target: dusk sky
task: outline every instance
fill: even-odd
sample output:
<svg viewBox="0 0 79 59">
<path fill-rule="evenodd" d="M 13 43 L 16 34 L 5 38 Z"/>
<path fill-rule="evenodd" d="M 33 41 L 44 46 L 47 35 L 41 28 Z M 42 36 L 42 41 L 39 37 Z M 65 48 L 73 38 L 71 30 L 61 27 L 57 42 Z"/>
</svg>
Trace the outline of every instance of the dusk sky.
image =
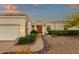
<svg viewBox="0 0 79 59">
<path fill-rule="evenodd" d="M 1 4 L 3 5 L 0 5 L 0 13 L 23 13 L 27 15 L 32 19 L 30 20 L 67 20 L 68 17 L 73 14 L 79 12 L 79 5 L 72 5 L 74 4 L 70 5 L 56 4 L 28 4 L 30 5 L 26 4 L 14 4 L 10 5 L 9 3 L 9 5 L 5 4 Z"/>
</svg>

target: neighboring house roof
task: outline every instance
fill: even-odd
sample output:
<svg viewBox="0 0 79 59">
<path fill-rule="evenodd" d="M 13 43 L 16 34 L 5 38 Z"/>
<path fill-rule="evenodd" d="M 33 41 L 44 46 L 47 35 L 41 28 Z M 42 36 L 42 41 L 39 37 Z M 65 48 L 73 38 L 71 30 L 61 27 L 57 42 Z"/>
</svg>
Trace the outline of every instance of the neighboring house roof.
<svg viewBox="0 0 79 59">
<path fill-rule="evenodd" d="M 45 21 L 41 20 L 43 21 L 32 21 L 31 20 L 32 24 L 43 25 L 50 23 L 65 23 L 70 21 Z"/>
<path fill-rule="evenodd" d="M 70 22 L 67 20 L 68 21 L 64 20 L 66 21 L 62 20 L 62 21 L 57 20 L 59 21 L 55 20 L 57 21 L 49 20 L 51 21 L 47 20 L 49 21 L 41 21 L 44 22 L 50 23 L 55 22 Z"/>
</svg>

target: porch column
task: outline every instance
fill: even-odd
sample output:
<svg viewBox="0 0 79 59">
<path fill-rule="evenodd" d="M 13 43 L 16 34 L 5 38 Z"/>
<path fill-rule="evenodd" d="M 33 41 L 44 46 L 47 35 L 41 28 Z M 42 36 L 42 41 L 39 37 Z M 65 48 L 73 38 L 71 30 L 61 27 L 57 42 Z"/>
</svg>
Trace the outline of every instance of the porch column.
<svg viewBox="0 0 79 59">
<path fill-rule="evenodd" d="M 46 34 L 45 33 L 45 26 L 43 24 L 42 29 L 42 35 Z"/>
<path fill-rule="evenodd" d="M 27 26 L 28 36 L 32 30 L 32 26 L 30 22 L 29 21 Z"/>
<path fill-rule="evenodd" d="M 34 25 L 34 30 L 38 31 L 37 30 L 36 25 Z"/>
</svg>

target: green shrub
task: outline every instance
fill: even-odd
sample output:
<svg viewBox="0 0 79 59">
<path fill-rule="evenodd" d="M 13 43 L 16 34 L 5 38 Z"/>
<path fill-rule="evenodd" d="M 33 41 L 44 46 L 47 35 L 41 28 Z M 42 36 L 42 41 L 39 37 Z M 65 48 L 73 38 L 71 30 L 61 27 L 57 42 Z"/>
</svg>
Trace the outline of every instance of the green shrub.
<svg viewBox="0 0 79 59">
<path fill-rule="evenodd" d="M 24 37 L 20 37 L 18 41 L 18 44 L 24 44 L 33 43 L 35 40 L 36 34 L 33 33 Z"/>
<path fill-rule="evenodd" d="M 36 34 L 36 30 L 32 30 L 31 33 L 32 35 L 32 33 Z"/>
<path fill-rule="evenodd" d="M 28 35 L 24 37 L 20 37 L 18 41 L 18 44 L 26 44 L 33 43 L 35 41 L 36 35 L 36 31 L 34 30 L 32 30 L 30 34 L 31 35 Z"/>
<path fill-rule="evenodd" d="M 26 39 L 24 37 L 20 37 L 18 43 L 19 44 L 25 44 L 26 43 Z"/>
<path fill-rule="evenodd" d="M 29 36 L 33 39 L 35 39 L 36 34 L 33 33 Z"/>
<path fill-rule="evenodd" d="M 58 36 L 71 35 L 79 35 L 79 31 L 75 30 L 52 30 L 48 31 L 48 34 L 54 36 L 54 35 Z"/>
</svg>

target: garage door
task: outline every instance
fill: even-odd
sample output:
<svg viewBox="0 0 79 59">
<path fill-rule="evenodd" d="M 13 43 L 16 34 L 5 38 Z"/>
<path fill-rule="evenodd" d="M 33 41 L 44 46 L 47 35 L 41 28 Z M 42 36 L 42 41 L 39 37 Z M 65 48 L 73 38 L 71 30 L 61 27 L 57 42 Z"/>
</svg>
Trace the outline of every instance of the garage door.
<svg viewBox="0 0 79 59">
<path fill-rule="evenodd" d="M 0 25 L 0 40 L 16 40 L 16 39 L 19 35 L 19 26 L 4 26 Z"/>
</svg>

